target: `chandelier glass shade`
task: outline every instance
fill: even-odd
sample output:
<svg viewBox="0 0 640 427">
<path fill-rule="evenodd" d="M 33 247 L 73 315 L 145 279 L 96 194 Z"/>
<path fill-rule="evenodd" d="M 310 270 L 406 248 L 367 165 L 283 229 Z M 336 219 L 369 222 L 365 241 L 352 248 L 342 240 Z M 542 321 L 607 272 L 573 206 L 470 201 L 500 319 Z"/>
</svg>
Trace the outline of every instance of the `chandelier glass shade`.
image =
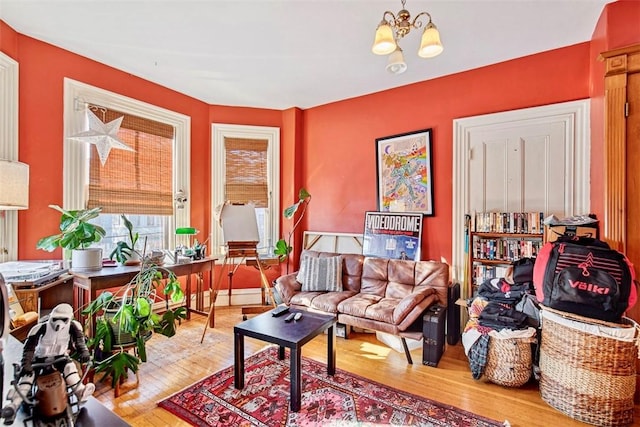
<svg viewBox="0 0 640 427">
<path fill-rule="evenodd" d="M 388 62 L 386 67 L 387 71 L 391 72 L 393 74 L 400 74 L 406 71 L 407 65 L 404 59 L 402 50 L 397 44 L 395 49 L 389 56 Z"/>
<path fill-rule="evenodd" d="M 406 66 L 398 42 L 413 29 L 419 29 L 424 26 L 418 51 L 418 55 L 423 58 L 431 58 L 437 56 L 443 51 L 443 47 L 438 29 L 432 21 L 430 13 L 425 12 L 421 12 L 412 20 L 409 11 L 405 9 L 405 0 L 402 0 L 402 9 L 396 14 L 389 11 L 384 12 L 383 17 L 376 30 L 374 42 L 372 48 L 373 53 L 379 55 L 390 55 L 387 68 L 392 73 L 396 74 L 406 71 Z M 402 62 L 404 68 L 393 66 Z M 396 71 L 401 68 L 403 71 Z"/>
<path fill-rule="evenodd" d="M 420 47 L 418 51 L 418 55 L 423 58 L 430 58 L 434 57 L 438 55 L 443 52 L 443 47 L 441 42 L 439 33 L 435 25 L 430 21 L 423 32 L 421 39 Z"/>
</svg>

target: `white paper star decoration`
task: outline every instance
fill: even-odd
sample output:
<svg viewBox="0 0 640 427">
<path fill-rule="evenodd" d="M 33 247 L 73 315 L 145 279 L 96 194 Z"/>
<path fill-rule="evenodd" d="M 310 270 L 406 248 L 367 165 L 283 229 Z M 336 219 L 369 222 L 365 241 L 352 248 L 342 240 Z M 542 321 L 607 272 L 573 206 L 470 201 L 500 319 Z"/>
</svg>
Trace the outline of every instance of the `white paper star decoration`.
<svg viewBox="0 0 640 427">
<path fill-rule="evenodd" d="M 95 145 L 98 153 L 101 164 L 104 166 L 108 158 L 111 148 L 136 151 L 128 146 L 118 138 L 117 134 L 120 128 L 124 116 L 118 118 L 108 123 L 104 123 L 90 110 L 88 110 L 89 126 L 89 130 L 81 132 L 75 135 L 70 136 L 69 138 L 80 142 L 84 142 Z"/>
</svg>

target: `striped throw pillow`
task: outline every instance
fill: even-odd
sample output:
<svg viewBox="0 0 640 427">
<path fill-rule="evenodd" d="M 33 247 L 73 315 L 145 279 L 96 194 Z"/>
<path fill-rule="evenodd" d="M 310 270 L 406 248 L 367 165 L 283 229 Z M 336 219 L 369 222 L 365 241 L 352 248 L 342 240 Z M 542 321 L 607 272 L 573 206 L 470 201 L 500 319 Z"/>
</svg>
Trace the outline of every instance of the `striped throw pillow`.
<svg viewBox="0 0 640 427">
<path fill-rule="evenodd" d="M 342 280 L 342 257 L 338 256 L 321 258 L 306 256 L 301 259 L 301 266 L 296 278 L 298 282 L 302 284 L 302 292 L 308 292 L 337 291 L 343 291 Z"/>
</svg>

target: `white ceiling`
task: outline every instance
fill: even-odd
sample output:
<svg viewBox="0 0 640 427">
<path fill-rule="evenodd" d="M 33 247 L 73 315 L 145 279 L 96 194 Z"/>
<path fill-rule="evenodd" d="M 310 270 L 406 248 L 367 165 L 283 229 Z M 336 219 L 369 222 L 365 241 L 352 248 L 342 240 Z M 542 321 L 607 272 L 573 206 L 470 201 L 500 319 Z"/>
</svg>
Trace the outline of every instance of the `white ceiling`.
<svg viewBox="0 0 640 427">
<path fill-rule="evenodd" d="M 406 7 L 413 16 L 425 10 L 430 13 L 441 34 L 444 52 L 436 58 L 422 59 L 416 55 L 421 31 L 413 30 L 402 42 L 408 69 L 403 75 L 392 75 L 385 70 L 387 58 L 372 54 L 370 50 L 375 30 L 385 9 L 396 13 L 402 8 L 399 0 L 0 0 L 0 19 L 20 33 L 52 44 L 170 88 L 211 104 L 281 109 L 293 107 L 307 108 L 400 86 L 590 40 L 598 18 L 608 0 L 406 0 Z"/>
</svg>

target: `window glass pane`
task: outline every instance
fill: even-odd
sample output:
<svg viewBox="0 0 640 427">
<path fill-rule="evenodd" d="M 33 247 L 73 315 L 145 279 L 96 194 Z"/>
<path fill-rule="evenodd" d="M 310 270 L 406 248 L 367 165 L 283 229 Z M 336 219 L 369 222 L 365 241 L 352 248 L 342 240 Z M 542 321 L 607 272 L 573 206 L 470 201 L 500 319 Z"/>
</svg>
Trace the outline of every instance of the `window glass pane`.
<svg viewBox="0 0 640 427">
<path fill-rule="evenodd" d="M 166 216 L 156 215 L 132 215 L 126 214 L 127 218 L 133 223 L 133 231 L 139 233 L 139 238 L 135 248 L 141 253 L 145 250 L 145 237 L 146 239 L 146 249 L 145 253 L 149 253 L 155 249 L 168 249 L 165 244 L 164 231 L 167 227 L 170 218 Z M 117 242 L 122 241 L 130 242 L 128 231 L 123 222 L 120 214 L 101 214 L 98 218 L 92 221 L 92 222 L 101 226 L 105 229 L 106 235 L 101 242 L 92 246 L 103 248 L 103 257 L 107 258 L 111 252 L 116 246 Z"/>
<path fill-rule="evenodd" d="M 268 230 L 269 220 L 270 220 L 268 208 L 257 208 L 255 209 L 260 241 L 258 244 L 258 251 L 265 254 L 269 254 L 273 253 L 273 239 L 269 235 Z"/>
</svg>

